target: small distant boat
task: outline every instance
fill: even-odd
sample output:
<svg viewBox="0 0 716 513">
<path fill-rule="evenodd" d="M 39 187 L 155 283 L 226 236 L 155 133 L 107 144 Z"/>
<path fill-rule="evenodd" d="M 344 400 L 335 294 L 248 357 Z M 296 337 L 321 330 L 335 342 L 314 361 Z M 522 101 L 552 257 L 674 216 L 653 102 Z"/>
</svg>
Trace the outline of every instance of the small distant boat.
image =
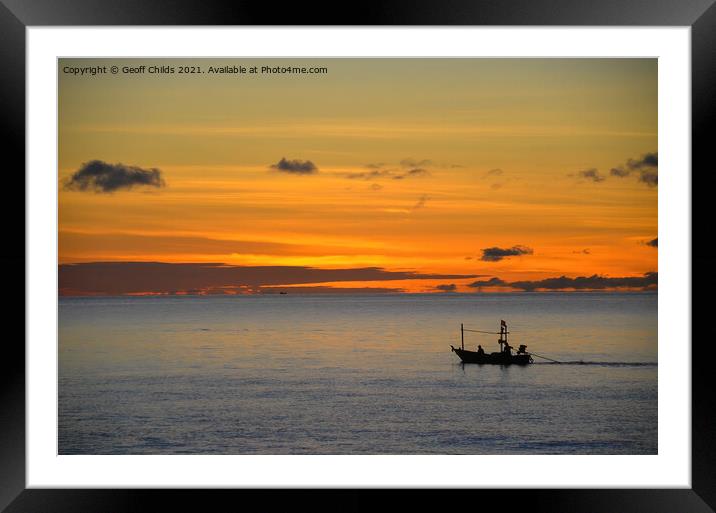
<svg viewBox="0 0 716 513">
<path fill-rule="evenodd" d="M 485 353 L 479 345 L 477 351 L 471 351 L 464 348 L 464 331 L 493 334 L 499 334 L 496 332 L 492 332 L 467 329 L 461 323 L 461 348 L 456 348 L 451 345 L 451 350 L 456 353 L 463 363 L 491 364 L 506 365 L 514 364 L 519 365 L 526 365 L 533 362 L 532 355 L 526 351 L 527 345 L 520 345 L 517 352 L 513 353 L 507 337 L 508 333 L 506 321 L 502 320 L 499 335 L 500 335 L 498 342 L 500 346 L 500 352 Z"/>
</svg>

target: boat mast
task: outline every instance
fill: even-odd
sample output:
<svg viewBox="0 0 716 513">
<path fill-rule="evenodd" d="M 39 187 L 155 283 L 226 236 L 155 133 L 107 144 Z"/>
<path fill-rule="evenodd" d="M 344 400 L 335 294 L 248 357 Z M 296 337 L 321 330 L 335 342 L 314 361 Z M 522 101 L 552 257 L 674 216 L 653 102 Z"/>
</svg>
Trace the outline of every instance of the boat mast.
<svg viewBox="0 0 716 513">
<path fill-rule="evenodd" d="M 463 323 L 461 323 L 461 345 L 463 351 L 464 349 L 464 332 Z"/>
<path fill-rule="evenodd" d="M 499 341 L 500 347 L 501 352 L 503 348 L 503 344 L 507 344 L 507 326 L 505 321 L 501 319 L 500 336 L 498 343 Z"/>
</svg>

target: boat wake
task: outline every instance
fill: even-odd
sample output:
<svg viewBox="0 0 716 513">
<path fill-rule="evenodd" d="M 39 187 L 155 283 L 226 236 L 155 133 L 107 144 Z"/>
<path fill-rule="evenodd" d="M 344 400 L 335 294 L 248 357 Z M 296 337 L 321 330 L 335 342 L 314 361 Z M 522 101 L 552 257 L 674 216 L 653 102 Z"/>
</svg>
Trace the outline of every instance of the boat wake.
<svg viewBox="0 0 716 513">
<path fill-rule="evenodd" d="M 581 365 L 596 366 L 619 367 L 655 367 L 659 364 L 656 362 L 623 362 L 601 361 L 584 361 L 581 360 L 577 361 L 548 362 L 535 361 L 534 365 Z"/>
</svg>

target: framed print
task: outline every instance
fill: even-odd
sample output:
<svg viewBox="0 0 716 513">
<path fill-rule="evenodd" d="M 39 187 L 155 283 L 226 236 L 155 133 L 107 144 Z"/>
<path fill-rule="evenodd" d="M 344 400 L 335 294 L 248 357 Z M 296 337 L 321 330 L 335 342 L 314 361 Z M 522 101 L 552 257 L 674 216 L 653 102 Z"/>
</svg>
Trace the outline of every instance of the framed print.
<svg viewBox="0 0 716 513">
<path fill-rule="evenodd" d="M 609 2 L 600 8 L 565 1 L 560 10 L 535 3 L 384 6 L 346 20 L 295 12 L 269 13 L 252 6 L 190 5 L 168 11 L 164 4 L 74 2 L 59 10 L 44 4 L 6 1 L 2 8 L 5 129 L 11 186 L 26 191 L 24 233 L 10 220 L 6 230 L 25 242 L 25 345 L 8 353 L 5 389 L 2 506 L 11 511 L 129 509 L 172 504 L 194 509 L 219 494 L 328 506 L 338 500 L 355 509 L 374 508 L 390 489 L 404 489 L 401 500 L 425 501 L 425 487 L 472 501 L 510 496 L 512 507 L 546 511 L 711 511 L 715 502 L 712 382 L 702 341 L 710 334 L 704 303 L 693 294 L 708 287 L 710 258 L 692 235 L 710 218 L 697 196 L 710 190 L 705 162 L 713 110 L 715 9 L 709 1 L 676 5 Z M 20 317 L 19 301 L 9 301 L 9 318 Z M 284 488 L 335 489 L 323 495 Z M 11 252 L 7 264 L 20 267 L 19 252 Z M 7 220 L 21 208 L 7 201 Z"/>
</svg>

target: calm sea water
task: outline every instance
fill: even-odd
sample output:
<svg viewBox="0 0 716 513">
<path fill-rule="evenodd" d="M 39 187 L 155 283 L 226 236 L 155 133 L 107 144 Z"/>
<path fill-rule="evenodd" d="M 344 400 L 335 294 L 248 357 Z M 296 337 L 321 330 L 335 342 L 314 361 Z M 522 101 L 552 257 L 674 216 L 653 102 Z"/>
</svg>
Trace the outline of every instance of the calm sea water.
<svg viewBox="0 0 716 513">
<path fill-rule="evenodd" d="M 527 293 L 521 294 L 333 296 L 285 295 L 201 297 L 61 298 L 59 308 L 59 454 L 525 454 L 657 454 L 657 293 Z M 498 331 L 500 319 L 508 320 L 512 345 L 527 344 L 530 351 L 571 364 L 555 364 L 539 359 L 531 366 L 463 365 L 449 347 L 460 343 L 459 327 Z M 479 342 L 488 352 L 498 350 L 497 336 L 466 333 L 466 347 L 475 348 Z"/>
</svg>

